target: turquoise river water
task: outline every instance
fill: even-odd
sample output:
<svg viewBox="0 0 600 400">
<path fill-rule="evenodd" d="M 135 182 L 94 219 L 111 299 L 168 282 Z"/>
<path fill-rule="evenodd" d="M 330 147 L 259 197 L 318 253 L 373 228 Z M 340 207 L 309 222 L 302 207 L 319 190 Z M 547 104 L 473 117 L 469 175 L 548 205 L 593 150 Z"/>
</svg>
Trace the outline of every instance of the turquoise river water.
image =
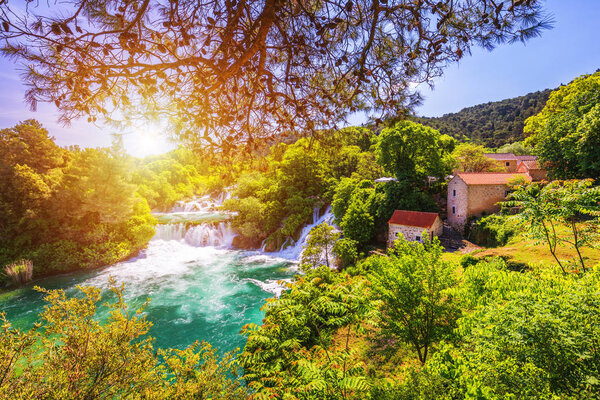
<svg viewBox="0 0 600 400">
<path fill-rule="evenodd" d="M 297 271 L 295 260 L 302 249 L 302 242 L 312 225 L 306 228 L 297 244 L 277 253 L 234 250 L 231 245 L 234 235 L 222 214 L 215 212 L 214 201 L 202 199 L 180 204 L 171 212 L 157 215 L 162 224 L 158 225 L 156 235 L 141 254 L 133 259 L 90 272 L 80 272 L 36 281 L 36 285 L 49 289 L 63 289 L 70 294 L 77 294 L 77 285 L 90 285 L 106 289 L 111 275 L 118 283 L 125 282 L 125 299 L 131 306 L 136 307 L 151 299 L 146 311 L 147 318 L 154 324 L 149 334 L 156 338 L 155 346 L 183 348 L 197 340 L 208 341 L 222 352 L 244 347 L 245 338 L 238 333 L 244 324 L 261 322 L 265 314 L 260 310 L 266 299 L 280 294 L 283 288 L 278 280 L 290 280 Z M 0 311 L 6 312 L 8 320 L 16 327 L 26 329 L 32 326 L 45 306 L 44 297 L 30 286 L 0 294 Z M 317 211 L 314 223 L 319 223 L 331 216 L 327 213 L 320 218 Z"/>
</svg>

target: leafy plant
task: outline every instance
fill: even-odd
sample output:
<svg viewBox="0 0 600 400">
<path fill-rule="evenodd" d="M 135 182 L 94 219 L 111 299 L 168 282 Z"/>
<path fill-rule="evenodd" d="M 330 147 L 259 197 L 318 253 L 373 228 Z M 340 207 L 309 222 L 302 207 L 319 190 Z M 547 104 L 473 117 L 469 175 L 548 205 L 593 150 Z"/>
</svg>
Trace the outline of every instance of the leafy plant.
<svg viewBox="0 0 600 400">
<path fill-rule="evenodd" d="M 557 246 L 565 243 L 574 247 L 577 253 L 579 266 L 585 272 L 586 266 L 580 250 L 582 246 L 593 245 L 593 239 L 597 237 L 597 226 L 600 215 L 600 188 L 592 186 L 592 180 L 573 181 L 554 181 L 547 185 L 539 184 L 534 184 L 519 186 L 504 204 L 510 207 L 518 207 L 521 212 L 512 217 L 528 223 L 528 231 L 535 239 L 544 241 L 560 268 L 566 273 L 565 263 L 557 257 Z M 561 225 L 569 227 L 571 235 L 567 237 L 559 231 Z"/>
<path fill-rule="evenodd" d="M 396 241 L 388 257 L 380 256 L 373 256 L 365 261 L 370 272 L 371 287 L 375 299 L 379 300 L 380 326 L 383 334 L 400 341 L 409 343 L 414 349 L 422 365 L 426 362 L 432 346 L 439 341 L 450 336 L 459 313 L 459 309 L 449 292 L 456 284 L 454 265 L 441 259 L 443 249 L 436 238 L 433 242 L 411 243 L 402 238 Z"/>
<path fill-rule="evenodd" d="M 334 246 L 339 238 L 340 237 L 340 233 L 333 231 L 336 229 L 325 222 L 318 225 L 311 230 L 301 257 L 302 264 L 310 268 L 321 265 L 323 260 L 328 268 L 330 267 L 330 258 L 334 252 Z"/>
<path fill-rule="evenodd" d="M 29 260 L 20 260 L 4 267 L 4 271 L 6 275 L 10 278 L 15 285 L 21 286 L 31 280 L 33 273 L 33 263 Z"/>
</svg>

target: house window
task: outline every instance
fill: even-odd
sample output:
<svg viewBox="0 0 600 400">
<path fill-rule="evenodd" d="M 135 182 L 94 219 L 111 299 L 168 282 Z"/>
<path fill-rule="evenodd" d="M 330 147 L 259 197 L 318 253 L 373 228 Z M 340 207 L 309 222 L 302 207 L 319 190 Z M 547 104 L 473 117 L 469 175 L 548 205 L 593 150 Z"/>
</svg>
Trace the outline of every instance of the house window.
<svg viewBox="0 0 600 400">
<path fill-rule="evenodd" d="M 453 190 L 453 197 L 457 196 L 456 195 L 456 190 Z"/>
<path fill-rule="evenodd" d="M 419 242 L 421 241 L 421 236 L 415 236 L 415 240 Z"/>
<path fill-rule="evenodd" d="M 452 206 L 452 214 L 455 214 L 456 213 L 455 206 Z"/>
<path fill-rule="evenodd" d="M 507 168 L 510 164 L 510 162 L 505 162 L 505 166 L 506 164 Z"/>
</svg>

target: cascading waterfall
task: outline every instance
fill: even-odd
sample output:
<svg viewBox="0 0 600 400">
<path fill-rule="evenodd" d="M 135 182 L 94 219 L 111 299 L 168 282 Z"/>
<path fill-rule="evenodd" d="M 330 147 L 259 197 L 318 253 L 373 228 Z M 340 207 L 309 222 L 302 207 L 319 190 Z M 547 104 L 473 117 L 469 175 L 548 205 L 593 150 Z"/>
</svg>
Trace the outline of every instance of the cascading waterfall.
<svg viewBox="0 0 600 400">
<path fill-rule="evenodd" d="M 246 323 L 260 324 L 264 317 L 261 308 L 267 298 L 280 295 L 286 288 L 282 282 L 289 282 L 298 271 L 293 261 L 298 260 L 311 228 L 323 222 L 331 222 L 333 218 L 330 209 L 319 217 L 319 210 L 314 210 L 312 224 L 305 227 L 296 243 L 276 253 L 235 250 L 232 245 L 234 233 L 226 219 L 230 216 L 215 207 L 229 196 L 225 194 L 216 199 L 205 197 L 179 203 L 170 213 L 156 213 L 162 223 L 157 226 L 155 237 L 139 255 L 129 260 L 91 271 L 86 271 L 40 280 L 35 284 L 48 289 L 64 289 L 69 296 L 79 294 L 77 286 L 93 286 L 106 289 L 111 278 L 125 285 L 125 302 L 134 309 L 151 297 L 145 313 L 153 325 L 149 333 L 156 338 L 156 346 L 160 348 L 171 347 L 184 348 L 197 340 L 206 340 L 223 352 L 243 347 L 246 339 L 238 334 Z M 14 326 L 28 330 L 45 307 L 44 295 L 26 286 L 8 296 L 0 297 L 0 307 Z"/>
<path fill-rule="evenodd" d="M 208 341 L 223 353 L 244 346 L 245 338 L 238 333 L 246 323 L 260 324 L 265 316 L 261 309 L 267 298 L 280 294 L 286 287 L 279 282 L 291 279 L 297 272 L 292 262 L 256 251 L 235 250 L 232 245 L 234 234 L 227 219 L 230 215 L 215 207 L 228 197 L 226 193 L 217 199 L 199 198 L 177 204 L 173 211 L 155 214 L 162 223 L 157 226 L 155 236 L 140 254 L 129 260 L 91 271 L 85 271 L 41 280 L 35 283 L 48 289 L 63 289 L 69 296 L 78 294 L 77 285 L 107 289 L 111 278 L 125 285 L 125 302 L 135 310 L 148 299 L 152 299 L 144 313 L 153 326 L 149 333 L 156 338 L 156 346 L 160 348 L 171 347 L 184 348 L 196 341 Z M 27 286 L 8 296 L 0 296 L 0 308 L 14 325 L 21 329 L 30 329 L 46 305 L 45 296 Z M 108 311 L 103 309 L 100 317 L 105 318 Z"/>
<path fill-rule="evenodd" d="M 221 193 L 215 198 L 206 195 L 188 200 L 184 200 L 176 202 L 174 207 L 170 211 L 170 213 L 181 213 L 206 212 L 216 209 L 222 206 L 225 201 L 231 198 L 231 193 L 227 191 Z"/>
<path fill-rule="evenodd" d="M 200 247 L 208 246 L 230 248 L 236 234 L 231 228 L 230 223 L 226 222 L 222 222 L 217 224 L 207 224 L 193 225 L 189 226 L 185 223 L 167 224 L 161 224 L 156 227 L 156 234 L 152 240 L 156 240 L 171 241 L 171 240 L 182 241 L 191 246 Z"/>
<path fill-rule="evenodd" d="M 311 230 L 316 226 L 324 222 L 332 224 L 335 217 L 329 206 L 324 214 L 319 217 L 319 208 L 315 207 L 313 210 L 313 222 L 302 229 L 299 239 L 291 246 L 285 247 L 288 240 L 282 245 L 282 249 L 280 251 L 273 253 L 269 253 L 274 256 L 292 260 L 299 260 Z"/>
</svg>

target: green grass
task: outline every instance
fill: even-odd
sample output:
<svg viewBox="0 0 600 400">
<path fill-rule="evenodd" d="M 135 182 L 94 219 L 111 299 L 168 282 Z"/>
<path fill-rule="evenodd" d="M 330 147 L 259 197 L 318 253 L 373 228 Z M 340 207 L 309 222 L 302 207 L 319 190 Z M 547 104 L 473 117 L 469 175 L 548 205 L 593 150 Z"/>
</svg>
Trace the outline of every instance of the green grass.
<svg viewBox="0 0 600 400">
<path fill-rule="evenodd" d="M 514 262 L 528 264 L 556 265 L 556 262 L 549 249 L 547 244 L 543 241 L 535 241 L 529 237 L 525 232 L 526 227 L 521 225 L 522 233 L 515 236 L 504 246 L 496 248 L 489 248 L 470 253 L 476 257 L 505 257 Z M 562 243 L 557 246 L 556 254 L 559 259 L 566 262 L 573 261 L 578 262 L 578 257 L 575 248 L 565 243 Z M 583 247 L 581 251 L 587 267 L 591 267 L 600 263 L 600 250 L 588 247 Z M 566 227 L 559 227 L 558 231 L 560 235 L 567 238 L 570 232 Z"/>
</svg>

